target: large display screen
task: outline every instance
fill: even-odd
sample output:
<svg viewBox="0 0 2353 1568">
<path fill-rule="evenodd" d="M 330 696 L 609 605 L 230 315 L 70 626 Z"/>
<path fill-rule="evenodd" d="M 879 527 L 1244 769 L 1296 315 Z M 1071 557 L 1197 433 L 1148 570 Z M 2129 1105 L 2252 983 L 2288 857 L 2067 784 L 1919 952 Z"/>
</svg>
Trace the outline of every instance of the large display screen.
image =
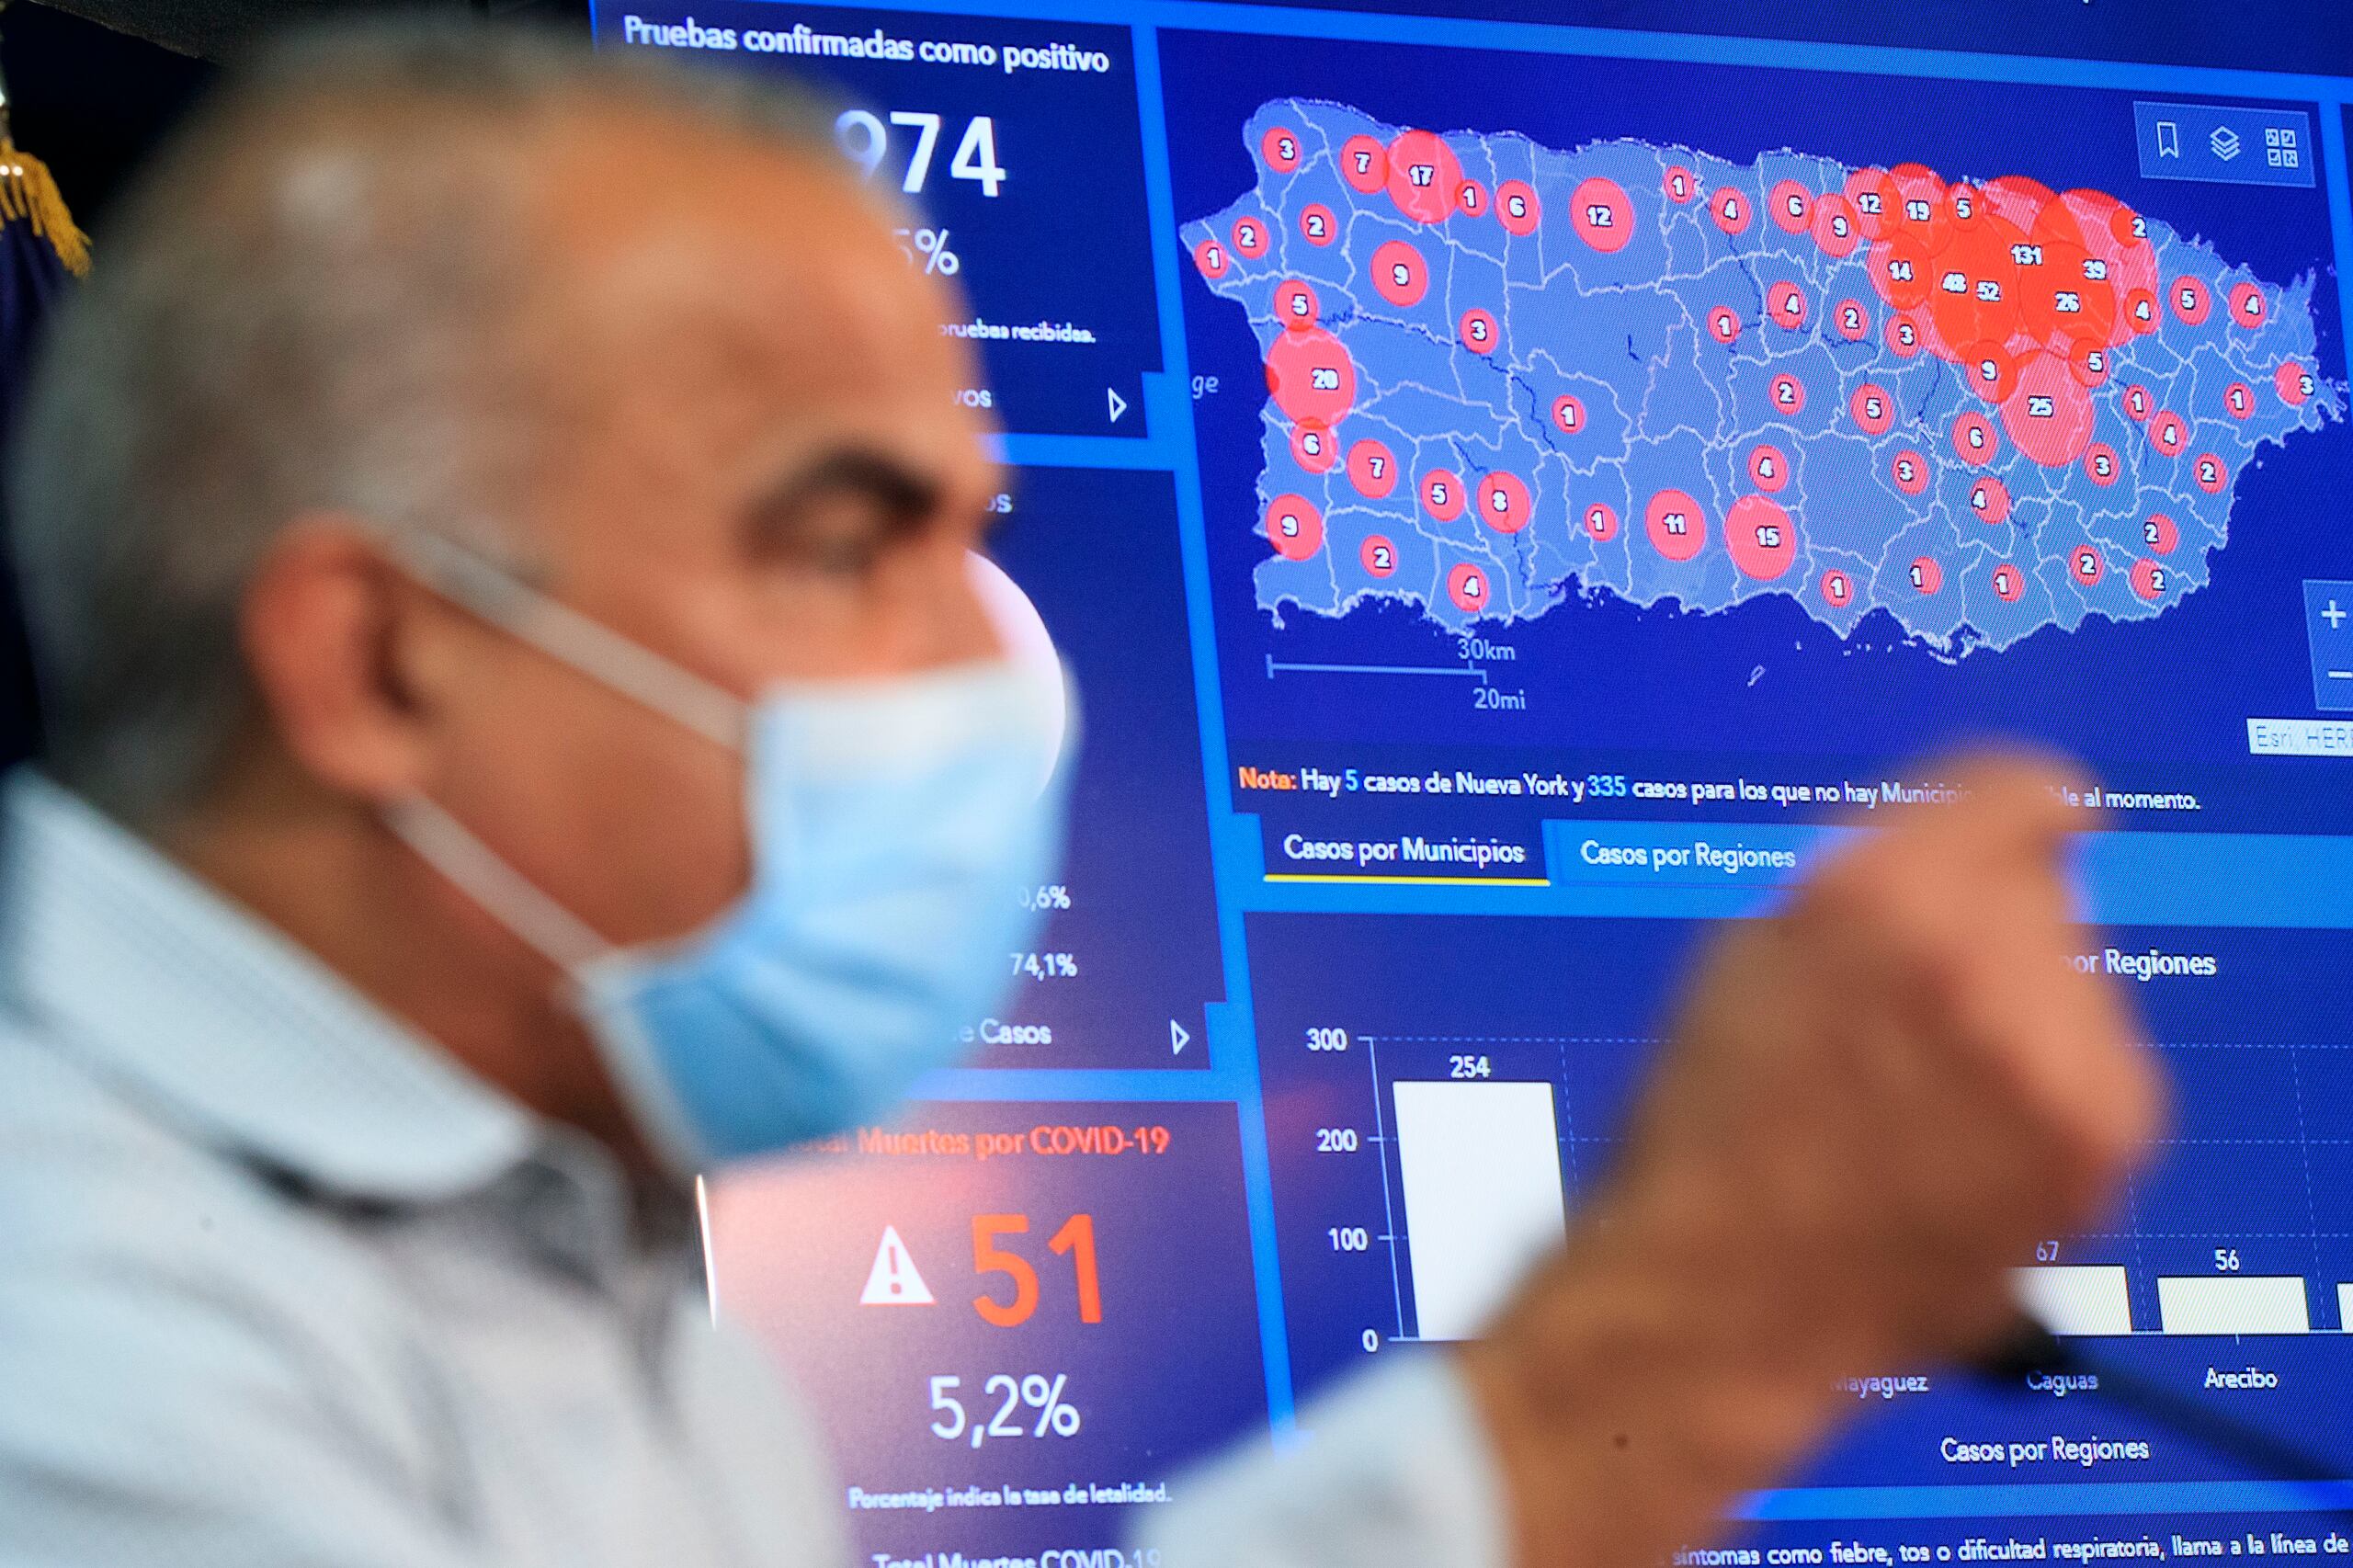
<svg viewBox="0 0 2353 1568">
<path fill-rule="evenodd" d="M 599 0 L 598 42 L 813 76 L 839 95 L 841 154 L 907 201 L 906 265 L 954 278 L 1011 475 L 996 551 L 1076 672 L 1087 715 L 1067 871 L 1024 896 L 1051 914 L 1039 950 L 1006 955 L 1015 991 L 907 1118 L 714 1184 L 710 1242 L 719 1305 L 771 1342 L 823 1414 L 863 1561 L 1114 1564 L 1194 1458 L 1254 1434 L 1312 1438 L 1314 1394 L 1358 1371 L 1471 1335 L 1605 1174 L 1684 962 L 1712 925 L 1764 910 L 1828 842 L 1940 800 L 1935 756 L 1980 736 L 2018 736 L 2088 762 L 2082 963 L 2130 988 L 2179 1088 L 2177 1124 L 2102 1233 L 2049 1238 L 2018 1262 L 2024 1291 L 2080 1358 L 2302 1447 L 2323 1483 L 2114 1400 L 2081 1370 L 1989 1378 L 1903 1366 L 1855 1384 L 1853 1427 L 1805 1471 L 1743 1501 L 1722 1561 L 1796 1564 L 2347 1555 L 2353 1490 L 2353 456 L 2345 342 L 2353 29 L 2267 6 L 1610 5 L 1607 29 L 1546 25 L 1536 6 L 1024 5 L 876 9 L 723 0 Z"/>
</svg>

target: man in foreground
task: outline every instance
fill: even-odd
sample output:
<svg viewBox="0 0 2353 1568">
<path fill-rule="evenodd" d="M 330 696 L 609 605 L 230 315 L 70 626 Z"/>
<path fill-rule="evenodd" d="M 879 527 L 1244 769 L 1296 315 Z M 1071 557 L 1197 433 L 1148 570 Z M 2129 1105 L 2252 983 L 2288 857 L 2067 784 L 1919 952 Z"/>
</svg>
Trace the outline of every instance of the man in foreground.
<svg viewBox="0 0 2353 1568">
<path fill-rule="evenodd" d="M 1052 689 L 1008 660 L 967 567 L 999 480 L 955 391 L 974 381 L 937 283 L 900 263 L 890 224 L 791 106 L 525 40 L 360 37 L 278 56 L 218 107 L 157 168 L 55 344 L 19 460 L 16 517 L 53 742 L 46 775 L 10 787 L 0 949 L 0 1558 L 60 1564 L 822 1564 L 847 1561 L 819 1443 L 754 1357 L 697 1319 L 688 1173 L 875 1117 L 985 1004 L 1017 884 L 1052 852 Z M 2010 1322 L 2006 1271 L 2037 1238 L 2088 1223 L 2154 1125 L 2159 1091 L 2109 992 L 2072 969 L 2055 779 L 2030 765 L 1965 769 L 1970 800 L 1848 850 L 1773 921 L 1743 926 L 1704 964 L 1616 1180 L 1482 1342 L 1343 1391 L 1306 1450 L 1237 1460 L 1165 1520 L 1166 1562 L 1639 1565 L 1711 1531 L 1725 1502 L 1792 1465 L 1832 1427 L 1845 1378 L 1971 1353 Z"/>
</svg>

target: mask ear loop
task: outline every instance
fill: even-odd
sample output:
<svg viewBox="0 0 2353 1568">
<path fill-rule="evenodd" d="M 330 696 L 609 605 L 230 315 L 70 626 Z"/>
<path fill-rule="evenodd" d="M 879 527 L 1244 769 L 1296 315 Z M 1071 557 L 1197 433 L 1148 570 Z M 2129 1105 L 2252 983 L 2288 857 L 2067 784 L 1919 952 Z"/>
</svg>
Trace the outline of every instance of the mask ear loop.
<svg viewBox="0 0 2353 1568">
<path fill-rule="evenodd" d="M 742 699 L 524 583 L 502 566 L 459 542 L 431 532 L 407 530 L 389 540 L 393 554 L 420 582 L 459 606 L 587 677 L 667 717 L 694 733 L 738 753 L 745 749 L 748 708 Z"/>
<path fill-rule="evenodd" d="M 386 824 L 418 856 L 494 916 L 518 938 L 561 970 L 573 974 L 619 950 L 581 919 L 545 894 L 439 805 L 424 796 L 410 796 L 384 808 Z"/>
</svg>

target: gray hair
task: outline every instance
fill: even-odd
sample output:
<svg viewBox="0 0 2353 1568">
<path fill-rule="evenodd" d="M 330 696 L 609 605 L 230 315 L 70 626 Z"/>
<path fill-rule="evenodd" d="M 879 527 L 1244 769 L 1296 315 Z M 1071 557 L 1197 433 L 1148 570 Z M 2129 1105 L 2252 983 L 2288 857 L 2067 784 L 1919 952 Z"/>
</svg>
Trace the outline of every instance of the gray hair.
<svg viewBox="0 0 2353 1568">
<path fill-rule="evenodd" d="M 128 823 L 152 825 L 202 801 L 260 711 L 239 645 L 239 606 L 253 574 L 286 525 L 310 510 L 347 513 L 389 533 L 430 529 L 508 561 L 515 547 L 494 520 L 517 516 L 541 456 L 529 356 L 508 327 L 532 278 L 527 224 L 537 147 L 585 115 L 628 114 L 689 122 L 808 155 L 824 145 L 829 118 L 809 96 L 525 32 L 414 24 L 334 29 L 279 45 L 251 63 L 160 155 L 102 241 L 96 274 L 57 320 L 31 388 L 12 472 L 11 518 L 53 776 Z"/>
</svg>

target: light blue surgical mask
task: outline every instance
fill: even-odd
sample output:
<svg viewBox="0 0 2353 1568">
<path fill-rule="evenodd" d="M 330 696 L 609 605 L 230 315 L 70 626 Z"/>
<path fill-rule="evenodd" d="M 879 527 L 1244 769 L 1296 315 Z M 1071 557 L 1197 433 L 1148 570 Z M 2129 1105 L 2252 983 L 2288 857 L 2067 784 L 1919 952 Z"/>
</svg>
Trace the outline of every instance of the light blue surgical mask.
<svg viewBox="0 0 2353 1568">
<path fill-rule="evenodd" d="M 995 660 L 890 679 L 784 686 L 748 704 L 445 540 L 404 546 L 409 567 L 436 591 L 594 679 L 744 755 L 753 867 L 748 893 L 707 928 L 661 947 L 615 948 L 534 886 L 440 806 L 419 796 L 398 804 L 387 820 L 413 848 L 515 933 L 566 971 L 573 999 L 646 1135 L 680 1172 L 769 1152 L 881 1117 L 921 1074 L 960 1058 L 974 1021 L 1009 988 L 1010 960 L 1036 933 L 1020 892 L 1050 877 L 1060 852 L 1067 689 L 1053 662 Z"/>
</svg>

